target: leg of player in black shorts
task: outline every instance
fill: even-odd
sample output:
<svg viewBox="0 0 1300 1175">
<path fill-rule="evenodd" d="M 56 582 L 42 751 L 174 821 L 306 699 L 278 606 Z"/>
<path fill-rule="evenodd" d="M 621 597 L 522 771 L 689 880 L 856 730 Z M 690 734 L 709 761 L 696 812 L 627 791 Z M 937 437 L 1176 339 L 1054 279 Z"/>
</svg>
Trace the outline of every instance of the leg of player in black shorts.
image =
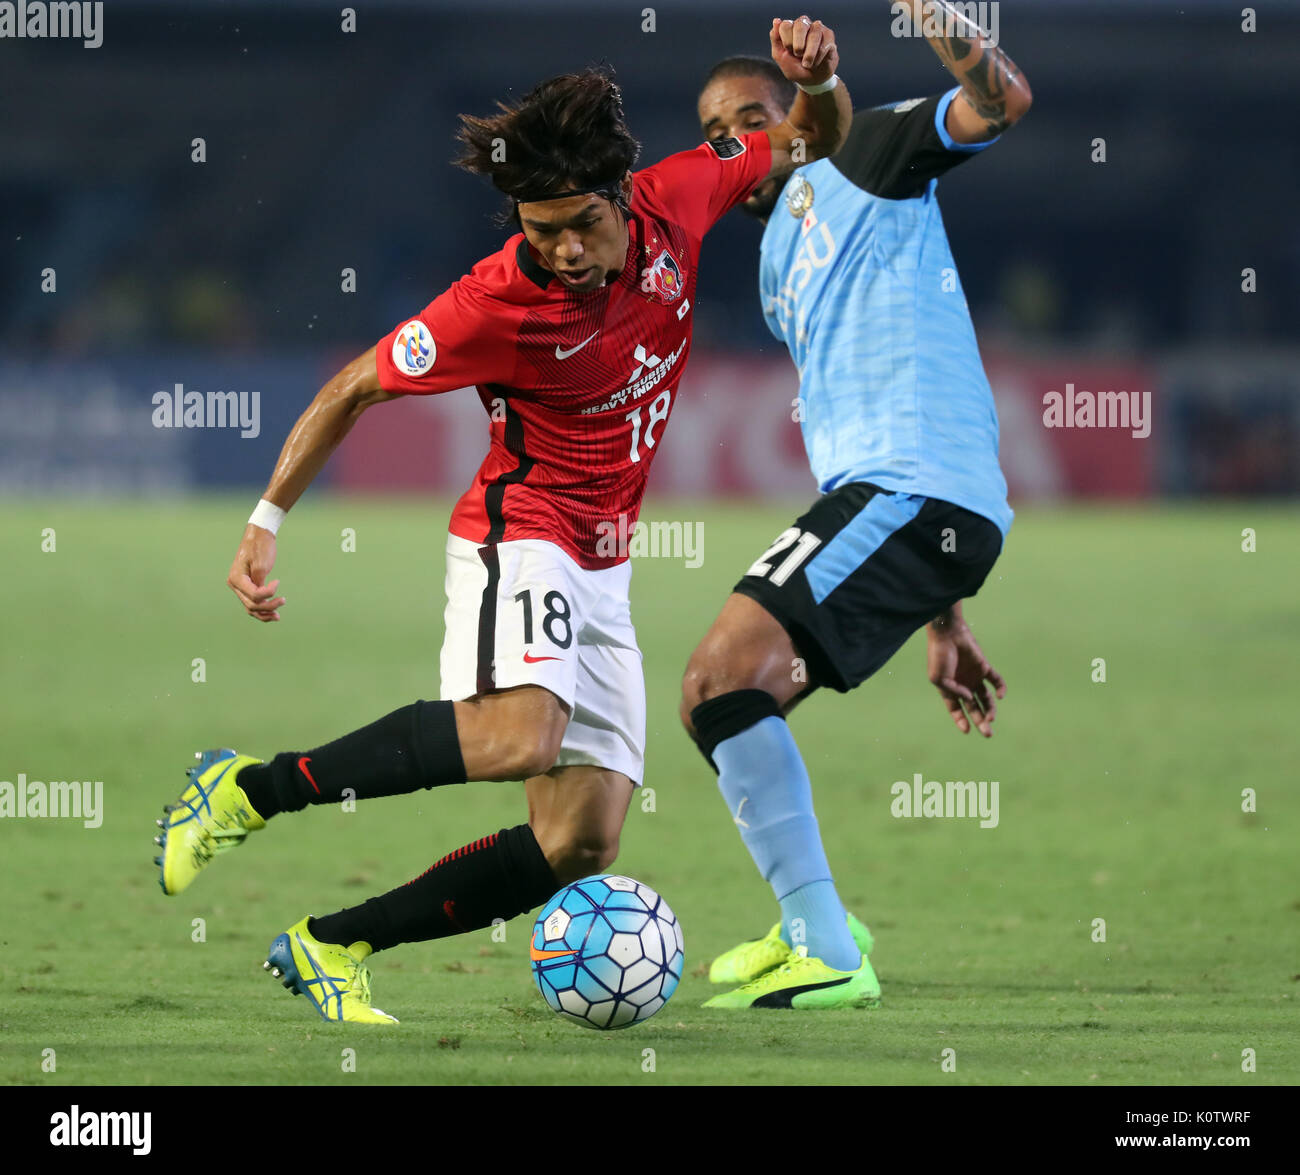
<svg viewBox="0 0 1300 1175">
<path fill-rule="evenodd" d="M 727 964 L 710 977 L 721 983 L 757 980 L 794 944 L 841 976 L 870 965 L 863 958 L 865 931 L 846 914 L 836 894 L 813 812 L 810 781 L 784 716 L 803 696 L 822 685 L 847 693 L 876 671 L 920 627 L 929 624 L 928 672 L 960 731 L 977 727 L 987 738 L 1005 685 L 989 665 L 961 616 L 960 600 L 977 592 L 1002 547 L 995 524 L 957 506 L 913 495 L 889 494 L 858 482 L 827 494 L 778 539 L 749 570 L 690 659 L 683 685 L 681 719 L 719 774 L 719 784 L 743 839 L 781 904 L 782 925 L 765 939 L 743 945 L 716 962 Z M 819 997 L 810 988 L 833 989 L 840 980 L 828 973 L 823 984 L 808 983 L 792 1000 L 779 990 L 729 1003 L 721 996 L 721 1006 L 837 1006 L 834 990 Z"/>
</svg>

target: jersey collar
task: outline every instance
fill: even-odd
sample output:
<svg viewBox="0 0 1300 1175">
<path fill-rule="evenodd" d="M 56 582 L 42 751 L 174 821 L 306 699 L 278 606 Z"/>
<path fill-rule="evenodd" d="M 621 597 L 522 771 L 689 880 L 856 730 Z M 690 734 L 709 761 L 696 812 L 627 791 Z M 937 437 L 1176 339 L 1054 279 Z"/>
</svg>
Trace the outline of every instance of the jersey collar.
<svg viewBox="0 0 1300 1175">
<path fill-rule="evenodd" d="M 521 272 L 531 281 L 541 289 L 546 289 L 554 278 L 554 274 L 539 263 L 533 256 L 525 236 L 520 239 L 516 252 L 516 261 Z"/>
</svg>

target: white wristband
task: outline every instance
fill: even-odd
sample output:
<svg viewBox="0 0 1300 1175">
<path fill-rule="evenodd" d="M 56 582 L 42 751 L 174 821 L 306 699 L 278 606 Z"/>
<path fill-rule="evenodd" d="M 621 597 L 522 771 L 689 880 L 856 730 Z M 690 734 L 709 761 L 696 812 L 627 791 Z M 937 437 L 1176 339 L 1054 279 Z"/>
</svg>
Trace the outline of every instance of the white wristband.
<svg viewBox="0 0 1300 1175">
<path fill-rule="evenodd" d="M 267 530 L 275 536 L 285 518 L 287 512 L 265 499 L 260 499 L 256 507 L 247 522 Z"/>
<path fill-rule="evenodd" d="M 837 74 L 826 81 L 822 83 L 814 85 L 805 85 L 796 83 L 801 91 L 810 95 L 815 95 L 831 91 L 839 85 L 839 79 Z"/>
</svg>

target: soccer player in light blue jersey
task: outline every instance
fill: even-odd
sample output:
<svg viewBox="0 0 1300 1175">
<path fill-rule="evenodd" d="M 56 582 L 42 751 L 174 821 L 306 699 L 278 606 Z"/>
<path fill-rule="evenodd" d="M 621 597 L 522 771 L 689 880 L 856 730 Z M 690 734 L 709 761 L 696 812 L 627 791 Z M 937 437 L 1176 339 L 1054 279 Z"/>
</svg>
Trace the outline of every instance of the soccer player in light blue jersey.
<svg viewBox="0 0 1300 1175">
<path fill-rule="evenodd" d="M 846 693 L 878 671 L 919 627 L 928 630 L 928 674 L 960 732 L 989 735 L 1006 684 L 985 657 L 962 615 L 962 601 L 978 592 L 1000 553 L 1012 519 L 999 462 L 997 414 L 935 195 L 938 177 L 990 146 L 1030 109 L 1031 93 L 1019 70 L 986 34 L 945 2 L 893 3 L 894 31 L 923 36 L 960 84 L 944 93 L 856 113 L 846 145 L 835 155 L 764 183 L 742 207 L 766 223 L 761 249 L 760 286 L 767 325 L 787 346 L 800 374 L 798 417 L 821 497 L 751 565 L 689 661 L 683 684 L 681 719 L 719 775 L 719 785 L 743 840 L 780 903 L 781 919 L 764 938 L 742 943 L 713 961 L 711 981 L 734 986 L 705 1005 L 726 1008 L 877 1007 L 881 991 L 870 962 L 871 935 L 839 902 L 813 811 L 810 779 L 784 715 L 821 685 Z M 795 93 L 759 59 L 731 58 L 716 65 L 699 97 L 699 118 L 710 139 L 737 139 L 781 120 Z"/>
</svg>

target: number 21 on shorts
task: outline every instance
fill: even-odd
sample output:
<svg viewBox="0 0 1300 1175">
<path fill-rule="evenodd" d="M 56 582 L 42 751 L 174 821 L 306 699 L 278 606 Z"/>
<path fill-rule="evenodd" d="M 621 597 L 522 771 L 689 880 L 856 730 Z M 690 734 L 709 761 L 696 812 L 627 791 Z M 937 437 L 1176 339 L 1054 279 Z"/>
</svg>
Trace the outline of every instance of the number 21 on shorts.
<svg viewBox="0 0 1300 1175">
<path fill-rule="evenodd" d="M 774 586 L 783 586 L 788 579 L 807 559 L 821 543 L 821 538 L 811 532 L 805 532 L 797 527 L 791 527 L 782 532 L 774 542 L 747 571 L 746 575 L 760 578 L 767 577 Z M 773 569 L 774 557 L 792 547 L 790 553 Z"/>
</svg>

